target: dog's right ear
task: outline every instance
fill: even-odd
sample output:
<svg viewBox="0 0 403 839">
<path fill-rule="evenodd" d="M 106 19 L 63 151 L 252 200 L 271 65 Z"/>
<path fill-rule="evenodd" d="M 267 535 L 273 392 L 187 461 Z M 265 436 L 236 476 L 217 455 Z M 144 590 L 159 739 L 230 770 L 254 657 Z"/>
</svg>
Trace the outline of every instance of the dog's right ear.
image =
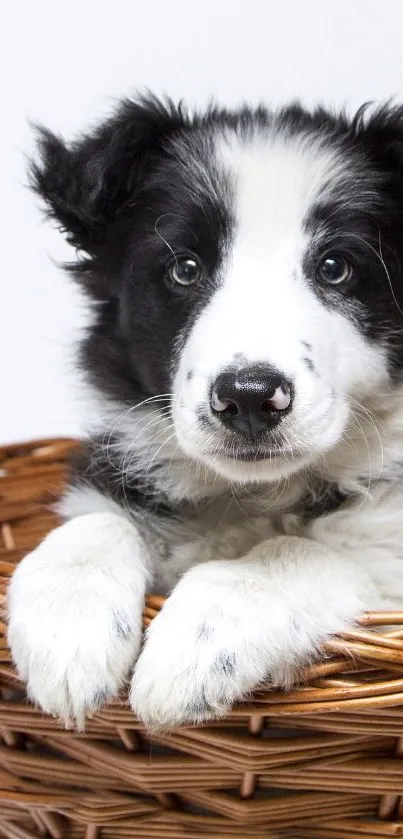
<svg viewBox="0 0 403 839">
<path fill-rule="evenodd" d="M 69 146 L 48 130 L 38 127 L 38 160 L 33 160 L 30 165 L 30 185 L 45 201 L 48 215 L 60 225 L 72 245 L 87 252 L 91 257 L 95 257 L 105 241 L 105 233 L 127 204 L 136 200 L 136 192 L 153 160 L 160 153 L 167 138 L 186 124 L 187 118 L 180 106 L 176 107 L 170 101 L 162 102 L 150 96 L 136 101 L 123 101 L 115 114 L 92 133 L 82 137 Z"/>
</svg>

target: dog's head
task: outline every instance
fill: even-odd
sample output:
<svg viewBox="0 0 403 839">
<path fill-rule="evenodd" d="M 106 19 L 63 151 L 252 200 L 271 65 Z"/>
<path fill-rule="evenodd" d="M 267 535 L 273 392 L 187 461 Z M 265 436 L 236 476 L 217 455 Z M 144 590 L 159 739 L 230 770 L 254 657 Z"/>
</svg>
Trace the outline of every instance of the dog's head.
<svg viewBox="0 0 403 839">
<path fill-rule="evenodd" d="M 83 364 L 96 386 L 119 404 L 131 406 L 149 398 L 153 410 L 166 406 L 175 442 L 186 455 L 234 481 L 274 480 L 314 461 L 341 440 L 359 403 L 383 405 L 403 368 L 403 108 L 384 108 L 368 114 L 363 110 L 352 120 L 320 110 L 310 113 L 295 105 L 273 114 L 262 109 L 233 112 L 211 109 L 203 115 L 188 115 L 183 109 L 151 99 L 127 102 L 95 132 L 69 147 L 49 132 L 41 132 L 41 160 L 31 168 L 34 186 L 81 255 L 73 270 L 96 303 L 96 319 L 83 346 Z M 159 424 L 150 419 L 150 432 L 163 448 L 170 438 L 155 431 Z"/>
</svg>

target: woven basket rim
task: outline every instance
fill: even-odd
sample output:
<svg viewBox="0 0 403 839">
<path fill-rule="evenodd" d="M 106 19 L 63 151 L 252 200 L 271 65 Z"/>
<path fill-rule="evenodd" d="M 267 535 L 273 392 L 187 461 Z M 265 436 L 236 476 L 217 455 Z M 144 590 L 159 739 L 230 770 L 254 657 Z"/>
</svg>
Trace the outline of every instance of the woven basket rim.
<svg viewBox="0 0 403 839">
<path fill-rule="evenodd" d="M 354 628 L 328 641 L 323 650 L 324 658 L 309 667 L 301 674 L 301 686 L 287 693 L 263 685 L 249 701 L 237 704 L 229 716 L 235 718 L 248 717 L 251 713 L 261 715 L 267 710 L 286 715 L 332 712 L 339 708 L 368 711 L 403 704 L 403 611 L 385 612 L 374 611 L 365 614 Z M 0 550 L 0 574 L 4 601 L 7 582 L 16 560 L 33 545 L 15 545 L 11 536 L 6 534 L 10 530 L 9 517 L 18 517 L 18 511 L 22 509 L 22 516 L 36 515 L 46 497 L 35 500 L 32 509 L 19 497 L 9 505 L 1 489 L 8 481 L 24 483 L 43 474 L 45 481 L 58 470 L 65 477 L 65 458 L 80 445 L 80 441 L 64 437 L 60 438 L 45 438 L 10 444 L 0 447 L 0 505 L 0 520 L 4 545 Z M 146 597 L 144 612 L 144 628 L 148 627 L 164 605 L 165 598 L 154 595 Z M 8 654 L 6 647 L 6 629 L 4 618 L 0 628 L 5 660 Z M 10 667 L 10 678 L 16 681 L 17 677 Z"/>
</svg>

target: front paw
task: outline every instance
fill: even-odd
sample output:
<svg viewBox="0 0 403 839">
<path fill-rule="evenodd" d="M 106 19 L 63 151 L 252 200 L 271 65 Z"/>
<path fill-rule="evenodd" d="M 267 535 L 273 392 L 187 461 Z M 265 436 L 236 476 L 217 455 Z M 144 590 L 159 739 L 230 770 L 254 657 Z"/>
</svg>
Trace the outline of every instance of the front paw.
<svg viewBox="0 0 403 839">
<path fill-rule="evenodd" d="M 148 632 L 145 646 L 136 664 L 130 694 L 130 703 L 135 713 L 149 730 L 174 727 L 179 725 L 194 724 L 224 715 L 243 690 L 239 681 L 239 655 L 235 657 L 232 645 L 227 649 L 224 643 L 213 639 L 213 630 L 201 621 L 198 626 L 183 625 L 180 611 L 168 610 L 166 605 L 162 614 L 155 618 Z"/>
<path fill-rule="evenodd" d="M 129 556 L 132 543 L 126 522 L 109 521 L 110 517 L 99 517 L 98 523 L 84 521 L 91 516 L 77 519 L 52 532 L 44 542 L 21 562 L 12 579 L 9 590 L 9 625 L 8 638 L 13 658 L 20 676 L 26 682 L 28 697 L 46 712 L 70 724 L 74 722 L 81 728 L 84 724 L 85 716 L 119 692 L 138 653 L 141 640 L 141 617 L 144 580 L 135 581 L 125 557 L 133 564 L 135 557 Z"/>
<path fill-rule="evenodd" d="M 353 621 L 366 608 L 356 590 L 364 592 L 366 584 L 336 557 L 323 557 L 320 549 L 313 555 L 313 548 L 298 547 L 302 558 L 290 556 L 288 542 L 278 540 L 278 553 L 267 560 L 255 549 L 246 559 L 232 562 L 214 562 L 192 569 L 180 582 L 149 629 L 144 649 L 136 665 L 131 690 L 131 706 L 148 728 L 153 729 L 196 723 L 226 714 L 235 702 L 244 699 L 260 685 L 269 683 L 274 686 L 289 687 L 298 679 L 302 668 L 316 657 L 324 640 Z"/>
<path fill-rule="evenodd" d="M 152 730 L 199 723 L 226 715 L 234 703 L 245 698 L 260 684 L 270 681 L 276 684 L 293 681 L 300 662 L 290 653 L 285 667 L 276 640 L 276 626 L 271 621 L 270 630 L 252 604 L 248 604 L 241 592 L 234 590 L 227 592 L 204 592 L 195 586 L 191 591 L 187 585 L 179 585 L 149 628 L 145 645 L 136 665 L 132 682 L 130 701 L 134 711 L 148 729 Z"/>
</svg>

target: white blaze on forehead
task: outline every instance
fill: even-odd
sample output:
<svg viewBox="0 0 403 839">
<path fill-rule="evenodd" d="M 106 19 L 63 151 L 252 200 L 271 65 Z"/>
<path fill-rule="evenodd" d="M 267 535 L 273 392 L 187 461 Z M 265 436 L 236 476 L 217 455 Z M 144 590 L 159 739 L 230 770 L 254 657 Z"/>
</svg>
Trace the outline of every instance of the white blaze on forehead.
<svg viewBox="0 0 403 839">
<path fill-rule="evenodd" d="M 289 136 L 279 133 L 269 136 L 259 132 L 246 140 L 230 132 L 217 142 L 216 152 L 219 162 L 229 174 L 235 188 L 237 240 L 246 240 L 255 247 L 281 246 L 282 242 L 302 233 L 304 219 L 318 196 L 325 197 L 332 191 L 337 192 L 346 181 L 347 170 L 351 174 L 351 165 L 346 170 L 347 162 L 338 150 L 329 148 L 317 139 L 304 135 Z"/>
<path fill-rule="evenodd" d="M 294 407 L 299 399 L 307 401 L 319 385 L 300 359 L 304 355 L 303 342 L 313 344 L 316 368 L 326 373 L 329 384 L 336 389 L 347 379 L 360 379 L 359 354 L 352 349 L 368 344 L 352 322 L 340 311 L 326 308 L 303 274 L 304 257 L 310 244 L 311 231 L 305 229 L 304 221 L 318 199 L 323 200 L 344 194 L 356 171 L 360 175 L 360 163 L 348 158 L 337 147 L 331 148 L 318 138 L 301 135 L 290 136 L 280 133 L 257 132 L 246 139 L 228 130 L 226 135 L 217 135 L 214 165 L 233 185 L 227 194 L 234 221 L 234 229 L 216 279 L 216 288 L 194 323 L 180 356 L 179 379 L 191 369 L 195 372 L 192 387 L 187 386 L 187 399 L 193 387 L 195 399 L 205 400 L 206 382 L 212 382 L 221 371 L 242 357 L 242 366 L 259 362 L 276 369 L 292 380 L 298 378 Z"/>
</svg>

